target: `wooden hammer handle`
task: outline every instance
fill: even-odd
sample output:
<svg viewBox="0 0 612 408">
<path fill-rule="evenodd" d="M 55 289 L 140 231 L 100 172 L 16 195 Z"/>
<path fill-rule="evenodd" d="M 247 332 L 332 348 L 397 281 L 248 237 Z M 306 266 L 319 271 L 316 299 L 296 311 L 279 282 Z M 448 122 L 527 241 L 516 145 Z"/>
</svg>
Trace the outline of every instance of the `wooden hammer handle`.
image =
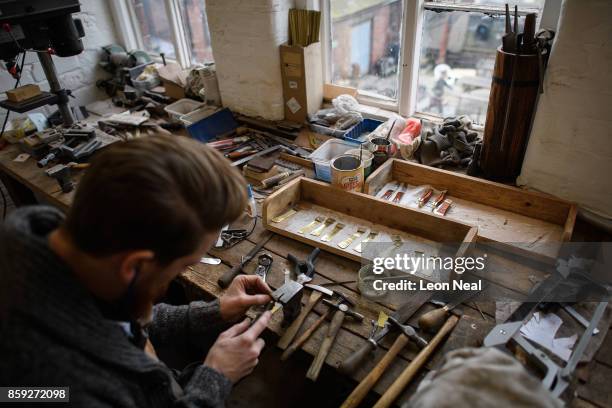
<svg viewBox="0 0 612 408">
<path fill-rule="evenodd" d="M 316 381 L 319 375 L 323 365 L 330 351 L 336 336 L 342 325 L 346 313 L 338 309 L 334 314 L 330 323 L 327 333 L 322 342 L 318 352 L 309 369 L 306 375 L 307 378 L 313 381 Z"/>
<path fill-rule="evenodd" d="M 380 361 L 359 384 L 347 398 L 342 405 L 341 408 L 354 408 L 358 406 L 384 373 L 389 366 L 395 359 L 400 352 L 410 340 L 405 334 L 400 334 L 397 338 L 392 346 Z"/>
<path fill-rule="evenodd" d="M 318 291 L 313 290 L 306 305 L 302 309 L 300 313 L 296 319 L 292 322 L 278 342 L 277 346 L 283 350 L 287 349 L 287 348 L 295 337 L 306 318 L 316 304 L 322 297 L 322 293 Z"/>
<path fill-rule="evenodd" d="M 347 357 L 338 367 L 338 371 L 346 375 L 350 375 L 361 365 L 363 361 L 376 347 L 373 342 L 368 340 L 357 350 L 352 354 Z"/>
<path fill-rule="evenodd" d="M 328 309 L 320 316 L 318 320 L 314 323 L 292 344 L 284 351 L 281 357 L 281 360 L 284 361 L 289 358 L 292 354 L 304 344 L 330 314 L 330 310 Z"/>
<path fill-rule="evenodd" d="M 402 391 L 410 382 L 442 341 L 453 329 L 459 320 L 459 316 L 451 315 L 425 348 L 422 349 L 419 353 L 408 365 L 400 375 L 386 391 L 374 406 L 374 408 L 387 408 L 393 404 Z"/>
</svg>

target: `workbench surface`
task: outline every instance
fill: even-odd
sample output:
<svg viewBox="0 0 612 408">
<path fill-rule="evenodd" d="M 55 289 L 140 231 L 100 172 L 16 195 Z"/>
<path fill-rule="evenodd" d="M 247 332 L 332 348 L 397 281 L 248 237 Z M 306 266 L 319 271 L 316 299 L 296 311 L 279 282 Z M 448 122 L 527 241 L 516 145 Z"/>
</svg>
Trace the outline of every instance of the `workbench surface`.
<svg viewBox="0 0 612 408">
<path fill-rule="evenodd" d="M 284 282 L 284 270 L 291 267 L 286 258 L 289 253 L 303 260 L 311 251 L 313 247 L 264 230 L 260 217 L 252 235 L 246 240 L 228 250 L 211 250 L 209 254 L 223 259 L 220 265 L 199 264 L 188 269 L 178 279 L 191 299 L 218 297 L 224 292 L 217 284 L 217 279 L 239 261 L 255 245 L 265 239 L 264 251 L 272 256 L 274 261 L 267 280 L 271 287 L 278 288 Z M 365 342 L 371 329 L 370 320 L 377 319 L 381 310 L 389 314 L 399 305 L 395 304 L 384 305 L 360 298 L 357 288 L 356 281 L 359 263 L 322 251 L 316 264 L 316 274 L 312 283 L 319 284 L 333 282 L 340 283 L 329 288 L 342 292 L 356 302 L 358 311 L 366 316 L 363 322 L 355 323 L 347 318 L 325 363 L 335 367 Z M 478 309 L 472 303 L 463 309 L 464 315 L 451 335 L 420 373 L 416 381 L 412 382 L 403 393 L 398 402 L 404 401 L 412 394 L 427 371 L 438 364 L 447 351 L 467 346 L 479 346 L 485 336 L 494 325 L 495 304 L 480 304 Z M 580 383 L 577 388 L 577 396 L 572 402 L 572 406 L 583 407 L 612 407 L 612 395 L 608 389 L 608 380 L 612 375 L 612 336 L 604 331 L 598 340 L 602 345 L 594 359 L 579 372 Z M 69 208 L 74 192 L 63 194 L 55 180 L 45 175 L 32 158 L 23 163 L 14 162 L 15 157 L 20 153 L 16 146 L 10 145 L 0 151 L 0 171 L 11 177 L 12 181 L 26 186 L 41 200 L 65 210 Z M 416 354 L 416 349 L 409 343 L 372 391 L 382 394 Z M 389 336 L 375 352 L 375 358 L 371 358 L 351 375 L 356 382 L 362 380 L 381 358 L 390 346 L 395 336 Z M 326 329 L 325 324 L 305 343 L 303 350 L 311 355 L 316 355 Z M 282 334 L 283 330 L 280 325 L 283 313 L 275 313 L 268 329 L 277 334 Z M 523 279 L 512 279 L 509 285 L 518 285 L 521 290 L 527 290 L 534 282 L 526 275 Z M 304 327 L 309 327 L 324 310 L 319 304 L 306 320 Z M 246 216 L 231 226 L 250 229 L 252 221 Z M 246 273 L 252 273 L 256 265 L 252 262 L 244 268 Z M 416 315 L 434 307 L 428 303 Z M 77 169 L 73 178 L 76 183 L 81 175 Z M 506 263 L 505 267 L 513 268 Z"/>
</svg>

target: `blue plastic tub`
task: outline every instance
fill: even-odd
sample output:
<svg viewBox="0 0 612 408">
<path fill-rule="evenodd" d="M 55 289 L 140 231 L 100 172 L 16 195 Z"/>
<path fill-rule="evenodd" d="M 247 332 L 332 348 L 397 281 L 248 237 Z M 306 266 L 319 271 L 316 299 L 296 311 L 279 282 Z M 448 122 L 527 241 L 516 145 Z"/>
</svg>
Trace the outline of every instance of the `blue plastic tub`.
<svg viewBox="0 0 612 408">
<path fill-rule="evenodd" d="M 344 136 L 344 139 L 352 142 L 361 143 L 367 141 L 364 134 L 367 133 L 368 134 L 375 130 L 378 126 L 382 124 L 383 122 L 377 120 L 371 119 L 366 118 L 361 122 L 348 130 Z"/>
<path fill-rule="evenodd" d="M 231 111 L 229 109 L 225 108 L 190 125 L 187 129 L 191 137 L 200 141 L 206 142 L 219 136 L 235 130 L 238 126 L 238 124 L 234 118 Z"/>
</svg>

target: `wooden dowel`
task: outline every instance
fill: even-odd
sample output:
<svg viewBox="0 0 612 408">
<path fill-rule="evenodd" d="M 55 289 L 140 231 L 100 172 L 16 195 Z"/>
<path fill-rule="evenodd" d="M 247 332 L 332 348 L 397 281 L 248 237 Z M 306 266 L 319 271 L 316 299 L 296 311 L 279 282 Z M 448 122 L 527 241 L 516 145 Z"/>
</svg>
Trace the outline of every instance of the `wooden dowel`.
<svg viewBox="0 0 612 408">
<path fill-rule="evenodd" d="M 378 381 L 403 348 L 405 347 L 409 340 L 404 334 L 400 334 L 391 347 L 380 361 L 359 384 L 347 398 L 341 406 L 341 408 L 353 408 L 358 406 L 368 393 Z"/>
<path fill-rule="evenodd" d="M 425 348 L 423 348 L 415 358 L 409 364 L 382 396 L 375 405 L 374 408 L 387 408 L 393 403 L 418 372 L 445 337 L 451 332 L 459 320 L 459 316 L 451 315 Z"/>
<path fill-rule="evenodd" d="M 290 346 L 284 351 L 281 357 L 281 360 L 284 361 L 290 357 L 293 353 L 303 345 L 318 328 L 329 315 L 332 312 L 328 309 L 320 316 L 318 320 L 314 323 Z"/>
</svg>

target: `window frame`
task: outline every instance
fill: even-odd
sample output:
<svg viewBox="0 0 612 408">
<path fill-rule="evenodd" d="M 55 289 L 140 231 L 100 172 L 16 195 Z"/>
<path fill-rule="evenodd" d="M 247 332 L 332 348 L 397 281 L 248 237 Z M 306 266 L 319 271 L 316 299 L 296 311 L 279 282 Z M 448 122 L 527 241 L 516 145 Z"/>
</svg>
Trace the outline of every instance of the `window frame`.
<svg viewBox="0 0 612 408">
<path fill-rule="evenodd" d="M 402 43 L 398 71 L 398 96 L 396 101 L 390 101 L 384 98 L 357 92 L 357 100 L 362 104 L 398 113 L 403 116 L 416 116 L 430 119 L 439 117 L 434 114 L 416 111 L 420 52 L 421 46 L 422 27 L 425 10 L 434 8 L 438 10 L 495 13 L 504 13 L 504 6 L 480 6 L 451 4 L 451 0 L 447 4 L 421 0 L 404 0 L 401 30 Z M 320 8 L 323 20 L 321 37 L 322 43 L 324 83 L 331 84 L 332 75 L 331 59 L 331 25 L 330 0 L 320 0 Z M 544 22 L 546 26 L 556 27 L 560 12 L 562 0 L 545 0 L 544 7 L 540 13 L 537 9 L 523 8 L 519 9 L 519 15 L 525 15 L 530 12 L 538 12 L 538 26 Z"/>
<path fill-rule="evenodd" d="M 110 0 L 110 5 L 112 14 L 117 26 L 119 39 L 128 50 L 137 49 L 145 50 L 144 43 L 140 32 L 139 25 L 132 2 L 128 0 Z M 163 0 L 171 31 L 172 39 L 175 48 L 176 58 L 170 58 L 166 56 L 166 61 L 179 63 L 185 69 L 192 66 L 191 57 L 191 53 L 183 21 L 182 20 L 179 0 Z M 157 62 L 161 62 L 161 56 L 147 51 Z"/>
</svg>

